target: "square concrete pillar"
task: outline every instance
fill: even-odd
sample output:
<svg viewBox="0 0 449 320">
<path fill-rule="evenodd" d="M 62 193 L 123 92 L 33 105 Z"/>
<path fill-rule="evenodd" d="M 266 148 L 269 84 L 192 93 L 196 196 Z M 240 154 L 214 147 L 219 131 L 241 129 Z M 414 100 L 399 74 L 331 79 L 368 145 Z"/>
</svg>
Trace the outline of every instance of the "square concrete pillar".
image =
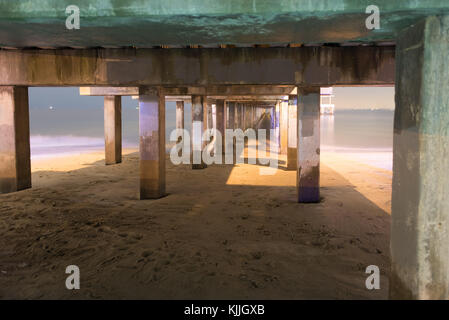
<svg viewBox="0 0 449 320">
<path fill-rule="evenodd" d="M 244 109 L 245 111 L 245 106 L 242 102 L 240 105 L 239 103 L 239 120 L 238 118 L 239 123 L 238 128 L 239 128 L 243 131 L 244 131 L 245 123 L 245 116 Z"/>
<path fill-rule="evenodd" d="M 290 95 L 288 103 L 288 127 L 287 160 L 287 170 L 297 170 L 297 128 L 298 124 L 297 117 L 297 95 Z"/>
<path fill-rule="evenodd" d="M 228 106 L 228 124 L 227 129 L 236 129 L 237 127 L 236 120 L 237 122 L 238 114 L 238 110 L 237 103 L 235 102 L 227 102 Z M 236 157 L 235 153 L 236 149 L 235 139 L 233 138 L 232 144 L 233 156 L 233 163 L 236 163 Z M 225 153 L 226 151 L 226 145 L 223 145 L 223 149 Z M 226 141 L 225 139 L 225 143 L 229 143 Z"/>
<path fill-rule="evenodd" d="M 122 160 L 122 127 L 121 96 L 104 96 L 104 126 L 105 148 L 105 164 L 107 165 L 120 163 Z"/>
<path fill-rule="evenodd" d="M 28 88 L 26 87 L 0 86 L 0 193 L 7 193 L 21 190 L 31 188 L 30 140 L 29 115 Z"/>
<path fill-rule="evenodd" d="M 279 101 L 277 101 L 273 111 L 273 120 L 274 118 L 273 124 L 273 128 L 275 131 L 275 140 L 278 145 L 277 150 L 278 148 L 277 152 L 280 153 L 280 117 L 281 111 L 280 113 L 281 107 L 281 102 Z"/>
<path fill-rule="evenodd" d="M 251 106 L 251 125 L 250 127 L 254 129 L 256 129 L 256 108 L 255 106 Z"/>
<path fill-rule="evenodd" d="M 252 106 L 248 104 L 246 104 L 245 109 L 245 127 L 244 125 L 245 130 L 252 127 Z"/>
<path fill-rule="evenodd" d="M 222 152 L 224 155 L 225 149 L 225 140 L 226 120 L 227 116 L 226 114 L 225 101 L 223 100 L 216 100 L 216 130 L 221 133 L 222 139 Z"/>
<path fill-rule="evenodd" d="M 144 93 L 140 93 L 139 98 L 139 120 L 140 142 L 140 199 L 156 199 L 165 196 L 165 97 L 161 93 L 160 88 L 147 88 Z"/>
<path fill-rule="evenodd" d="M 288 101 L 281 101 L 280 104 L 280 125 L 279 129 L 280 139 L 280 153 L 285 155 L 287 154 L 288 144 L 288 113 L 289 115 L 288 108 Z"/>
<path fill-rule="evenodd" d="M 209 103 L 207 103 L 207 109 L 204 111 L 206 112 L 205 114 L 207 118 L 206 117 L 205 128 L 208 129 L 213 129 L 213 104 Z M 205 97 L 204 97 L 205 99 L 207 98 Z"/>
<path fill-rule="evenodd" d="M 319 183 L 320 171 L 320 88 L 298 88 L 297 118 L 298 122 L 297 131 L 298 141 L 297 170 L 297 194 L 299 203 L 315 203 L 320 201 Z"/>
<path fill-rule="evenodd" d="M 184 129 L 184 101 L 176 101 L 176 129 Z M 180 138 L 179 136 L 178 142 L 184 139 L 184 138 L 182 135 Z"/>
<path fill-rule="evenodd" d="M 235 110 L 236 110 L 235 106 L 235 102 L 227 102 L 228 108 L 228 126 L 226 126 L 230 129 L 234 129 L 235 127 Z"/>
<path fill-rule="evenodd" d="M 399 33 L 396 50 L 396 102 L 394 128 L 392 207 L 390 299 L 449 299 L 449 70 L 447 64 L 449 53 L 449 16 L 436 17 L 432 16 Z"/>
<path fill-rule="evenodd" d="M 207 118 L 208 120 L 207 111 L 207 102 L 205 96 L 196 95 L 192 95 L 192 132 L 191 136 L 192 142 L 192 169 L 203 169 L 208 166 L 203 162 L 202 153 L 203 149 L 207 142 L 202 141 L 202 137 L 205 130 L 207 130 Z"/>
</svg>

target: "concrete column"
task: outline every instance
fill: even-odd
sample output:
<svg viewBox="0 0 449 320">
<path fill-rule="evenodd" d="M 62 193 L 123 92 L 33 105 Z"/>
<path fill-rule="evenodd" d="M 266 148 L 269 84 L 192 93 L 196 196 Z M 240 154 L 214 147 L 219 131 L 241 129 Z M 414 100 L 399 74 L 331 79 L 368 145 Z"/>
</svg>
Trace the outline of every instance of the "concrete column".
<svg viewBox="0 0 449 320">
<path fill-rule="evenodd" d="M 207 106 L 207 110 L 206 108 L 205 114 L 206 118 L 205 129 L 212 129 L 213 127 L 213 111 L 212 104 L 208 103 Z M 203 98 L 206 99 L 206 97 Z"/>
<path fill-rule="evenodd" d="M 228 110 L 229 114 L 228 119 L 229 117 L 228 124 L 228 128 L 231 129 L 235 129 L 237 128 L 236 124 L 237 116 L 237 112 L 238 108 L 237 107 L 237 103 L 233 102 L 227 102 L 229 111 Z M 233 163 L 236 163 L 236 150 L 235 139 L 233 139 Z M 224 146 L 223 150 L 226 151 L 225 147 Z"/>
<path fill-rule="evenodd" d="M 396 50 L 396 102 L 394 126 L 392 205 L 390 294 L 391 299 L 449 299 L 449 130 L 449 70 L 446 66 L 449 54 L 449 15 L 437 17 L 433 16 L 421 21 L 399 34 Z"/>
<path fill-rule="evenodd" d="M 251 125 L 252 119 L 252 106 L 248 104 L 247 104 L 245 108 L 245 130 L 252 127 Z"/>
<path fill-rule="evenodd" d="M 288 101 L 281 101 L 280 106 L 280 137 L 280 153 L 287 155 L 288 141 Z"/>
<path fill-rule="evenodd" d="M 184 129 L 184 101 L 176 101 L 176 129 Z M 184 139 L 184 138 L 182 135 L 180 138 L 179 136 L 178 142 Z"/>
<path fill-rule="evenodd" d="M 236 110 L 235 106 L 235 102 L 227 102 L 228 106 L 229 113 L 228 120 L 228 128 L 233 129 L 235 128 L 235 110 Z"/>
<path fill-rule="evenodd" d="M 290 95 L 288 105 L 288 132 L 287 155 L 287 170 L 297 170 L 297 128 L 298 124 L 297 117 L 297 95 Z"/>
<path fill-rule="evenodd" d="M 161 91 L 158 87 L 151 90 L 147 89 L 144 94 L 139 94 L 139 120 L 140 142 L 140 199 L 156 199 L 165 196 L 165 97 L 160 93 Z"/>
<path fill-rule="evenodd" d="M 225 138 L 226 120 L 227 116 L 226 115 L 225 101 L 223 100 L 216 100 L 216 129 L 222 136 L 222 151 L 224 155 L 225 149 Z"/>
<path fill-rule="evenodd" d="M 202 141 L 203 132 L 207 129 L 207 102 L 205 96 L 196 95 L 192 95 L 192 131 L 191 135 L 192 143 L 192 169 L 203 169 L 207 167 L 202 158 L 202 151 L 206 144 L 206 142 Z"/>
<path fill-rule="evenodd" d="M 105 148 L 105 164 L 107 165 L 121 163 L 122 159 L 122 127 L 121 96 L 104 96 L 104 126 Z"/>
<path fill-rule="evenodd" d="M 7 193 L 21 190 L 31 188 L 30 142 L 29 115 L 28 88 L 24 87 L 0 86 L 0 193 Z"/>
<path fill-rule="evenodd" d="M 256 108 L 253 104 L 253 106 L 251 106 L 251 123 L 250 127 L 254 129 L 255 129 L 256 125 Z"/>
<path fill-rule="evenodd" d="M 244 111 L 245 113 L 245 107 L 244 103 L 239 103 L 239 120 L 238 118 L 239 124 L 239 128 L 243 130 L 241 131 L 244 131 L 245 123 L 245 116 Z"/>
<path fill-rule="evenodd" d="M 274 119 L 275 139 L 276 143 L 278 144 L 277 151 L 279 154 L 280 150 L 280 102 L 278 101 L 275 106 L 274 109 L 273 113 Z"/>
<path fill-rule="evenodd" d="M 310 203 L 319 202 L 320 198 L 319 188 L 320 164 L 320 88 L 298 88 L 298 93 L 297 116 L 298 122 L 297 131 L 298 136 L 297 175 L 297 188 L 298 202 L 303 203 Z"/>
</svg>

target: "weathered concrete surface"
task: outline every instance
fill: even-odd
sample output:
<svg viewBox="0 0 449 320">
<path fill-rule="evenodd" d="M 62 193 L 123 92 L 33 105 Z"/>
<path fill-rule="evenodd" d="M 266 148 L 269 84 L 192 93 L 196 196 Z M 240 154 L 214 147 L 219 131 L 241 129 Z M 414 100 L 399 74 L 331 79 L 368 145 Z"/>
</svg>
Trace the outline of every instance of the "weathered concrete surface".
<svg viewBox="0 0 449 320">
<path fill-rule="evenodd" d="M 298 202 L 303 203 L 312 203 L 320 201 L 319 183 L 320 179 L 320 88 L 298 88 L 297 109 L 298 130 L 297 149 L 298 153 L 297 158 L 297 190 Z"/>
<path fill-rule="evenodd" d="M 165 196 L 165 100 L 159 89 L 155 89 L 151 95 L 148 89 L 139 96 L 139 120 L 140 142 L 140 199 L 156 199 Z"/>
<path fill-rule="evenodd" d="M 121 163 L 122 159 L 122 117 L 121 96 L 104 96 L 104 125 L 105 147 L 105 164 L 107 165 Z"/>
<path fill-rule="evenodd" d="M 299 48 L 238 48 L 216 49 L 115 49 L 57 50 L 0 50 L 0 85 L 51 86 L 184 86 L 243 85 L 289 85 L 296 84 L 302 86 L 357 85 L 379 85 L 394 84 L 394 47 L 301 47 Z"/>
<path fill-rule="evenodd" d="M 184 129 L 184 101 L 176 101 L 176 129 Z M 182 139 L 184 138 L 179 138 Z"/>
<path fill-rule="evenodd" d="M 216 100 L 215 104 L 216 106 L 216 130 L 221 133 L 222 138 L 221 142 L 222 146 L 222 152 L 224 155 L 225 151 L 225 136 L 226 124 L 227 116 L 226 111 L 225 100 Z"/>
<path fill-rule="evenodd" d="M 244 106 L 244 114 L 245 112 L 244 121 L 244 129 L 252 128 L 252 104 L 246 103 Z"/>
<path fill-rule="evenodd" d="M 235 108 L 236 102 L 227 102 L 228 112 L 228 119 L 227 128 L 232 129 L 236 128 L 235 127 L 235 118 L 236 111 L 235 113 L 236 107 Z"/>
<path fill-rule="evenodd" d="M 203 132 L 207 129 L 207 106 L 206 97 L 199 95 L 192 95 L 192 129 L 191 133 L 192 145 L 191 149 L 192 151 L 192 169 L 203 169 L 207 167 L 207 164 L 203 160 L 202 153 L 205 143 L 202 139 Z"/>
<path fill-rule="evenodd" d="M 0 46 L 17 47 L 75 47 L 122 46 L 145 47 L 165 45 L 193 45 L 217 46 L 221 44 L 245 45 L 258 44 L 317 43 L 394 40 L 398 31 L 429 14 L 438 14 L 449 11 L 449 3 L 445 0 L 405 1 L 377 0 L 373 2 L 362 0 L 255 0 L 251 1 L 231 0 L 194 0 L 190 1 L 178 0 L 99 0 L 95 1 L 87 0 L 0 0 Z M 381 30 L 368 30 L 365 26 L 365 21 L 368 16 L 365 11 L 369 4 L 377 4 L 381 9 Z M 73 4 L 79 6 L 81 18 L 81 27 L 78 31 L 65 29 L 66 7 Z"/>
<path fill-rule="evenodd" d="M 392 218 L 391 249 L 392 269 L 390 283 L 390 296 L 394 299 L 449 299 L 449 180 L 448 176 L 449 166 L 449 72 L 447 65 L 449 50 L 449 16 L 442 17 L 430 17 L 400 34 L 397 53 L 396 109 L 395 114 L 392 201 Z"/>
<path fill-rule="evenodd" d="M 288 126 L 287 159 L 287 170 L 297 170 L 297 128 L 298 124 L 297 117 L 297 95 L 290 95 L 288 102 Z"/>
<path fill-rule="evenodd" d="M 0 193 L 7 193 L 22 190 L 31 187 L 30 144 L 29 114 L 28 87 L 0 87 Z"/>
<path fill-rule="evenodd" d="M 213 127 L 213 103 L 209 102 L 207 99 L 207 97 L 204 97 L 207 102 L 207 108 L 205 116 L 207 121 L 207 124 L 206 129 L 212 129 Z"/>
<path fill-rule="evenodd" d="M 288 143 L 288 130 L 289 118 L 288 101 L 282 100 L 280 103 L 280 135 L 280 150 L 281 154 L 287 155 Z"/>
<path fill-rule="evenodd" d="M 271 149 L 271 146 L 269 150 L 273 150 L 277 149 L 278 152 L 280 152 L 280 101 L 277 101 L 274 108 L 273 113 L 273 120 L 274 118 L 273 124 L 274 124 L 273 128 L 275 131 L 275 140 L 277 144 L 277 148 L 275 148 Z"/>
</svg>

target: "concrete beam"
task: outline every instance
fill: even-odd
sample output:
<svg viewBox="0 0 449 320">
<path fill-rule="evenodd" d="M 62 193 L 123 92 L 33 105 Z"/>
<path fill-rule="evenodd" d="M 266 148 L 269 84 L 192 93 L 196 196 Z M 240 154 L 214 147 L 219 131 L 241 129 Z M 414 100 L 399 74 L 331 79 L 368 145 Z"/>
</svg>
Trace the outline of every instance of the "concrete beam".
<svg viewBox="0 0 449 320">
<path fill-rule="evenodd" d="M 449 70 L 446 66 L 449 49 L 449 16 L 429 18 L 407 29 L 399 35 L 397 58 L 396 107 L 395 111 L 394 134 L 392 204 L 390 299 L 449 299 L 449 177 L 449 130 Z"/>
<path fill-rule="evenodd" d="M 297 128 L 298 124 L 297 115 L 297 95 L 290 95 L 288 102 L 288 131 L 287 136 L 288 134 L 287 141 L 287 170 L 297 170 Z"/>
<path fill-rule="evenodd" d="M 121 96 L 104 96 L 104 125 L 105 147 L 105 164 L 107 165 L 121 163 L 122 159 L 122 117 Z"/>
<path fill-rule="evenodd" d="M 320 87 L 314 88 L 299 88 L 298 93 L 297 116 L 298 124 L 297 128 L 298 132 L 297 148 L 298 152 L 297 159 L 297 190 L 298 202 L 303 203 L 312 203 L 320 201 L 319 183 L 320 171 Z"/>
<path fill-rule="evenodd" d="M 49 50 L 37 49 L 15 50 L 0 50 L 0 85 L 49 86 L 187 86 L 240 85 L 253 85 L 257 84 L 272 85 L 326 86 L 337 85 L 378 85 L 394 83 L 394 61 L 395 51 L 394 47 L 299 47 L 297 48 L 239 48 L 217 49 L 130 49 L 67 49 Z"/>
<path fill-rule="evenodd" d="M 152 93 L 150 90 L 145 90 L 145 94 L 141 93 L 139 97 L 139 120 L 140 142 L 140 199 L 156 199 L 165 196 L 165 103 L 164 98 L 159 89 L 155 89 Z"/>
<path fill-rule="evenodd" d="M 139 93 L 139 88 L 137 87 L 80 87 L 79 90 L 81 96 L 134 96 L 138 97 Z"/>
<path fill-rule="evenodd" d="M 0 87 L 0 193 L 7 193 L 22 190 L 31 187 L 30 142 L 29 115 L 28 87 Z"/>
<path fill-rule="evenodd" d="M 225 96 L 208 96 L 208 99 L 213 100 L 222 100 L 226 99 L 228 101 L 247 102 L 251 102 L 251 103 L 255 102 L 268 103 L 272 103 L 278 100 L 287 99 L 288 99 L 288 95 L 258 95 L 260 96 L 254 95 L 229 95 Z"/>
<path fill-rule="evenodd" d="M 296 87 L 284 85 L 283 86 L 265 85 L 223 85 L 221 86 L 193 87 L 192 86 L 188 87 L 183 86 L 177 87 L 166 87 L 162 89 L 167 101 L 168 98 L 178 100 L 190 100 L 192 95 L 204 95 L 212 99 L 224 99 L 228 97 L 231 97 L 236 100 L 250 100 L 281 99 L 289 94 L 296 94 Z M 80 95 L 89 96 L 105 96 L 109 95 L 132 96 L 137 97 L 139 93 L 139 87 L 98 87 L 80 87 Z"/>
</svg>

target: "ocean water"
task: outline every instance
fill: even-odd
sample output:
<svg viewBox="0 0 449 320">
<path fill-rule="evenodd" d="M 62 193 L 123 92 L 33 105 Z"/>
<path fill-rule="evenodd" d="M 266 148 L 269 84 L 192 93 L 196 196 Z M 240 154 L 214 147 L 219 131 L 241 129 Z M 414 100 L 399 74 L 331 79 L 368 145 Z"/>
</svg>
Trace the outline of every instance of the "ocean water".
<svg viewBox="0 0 449 320">
<path fill-rule="evenodd" d="M 79 88 L 30 88 L 30 109 L 31 151 L 32 159 L 47 157 L 56 157 L 69 154 L 76 154 L 100 150 L 104 149 L 103 108 L 103 97 L 93 97 L 79 96 Z M 392 170 L 393 111 L 385 110 L 337 110 L 334 116 L 321 116 L 321 151 L 326 152 L 335 152 L 347 155 L 356 160 L 381 168 Z M 123 147 L 138 147 L 139 140 L 138 109 L 138 102 L 130 97 L 122 97 L 122 117 Z M 171 145 L 169 138 L 170 133 L 175 127 L 175 103 L 169 101 L 166 106 L 166 136 L 167 148 Z M 190 131 L 191 115 L 191 104 L 185 104 L 185 117 L 186 129 Z"/>
<path fill-rule="evenodd" d="M 321 148 L 322 152 L 334 152 L 343 154 L 354 160 L 387 170 L 392 170 L 393 127 L 394 111 L 390 110 L 337 110 L 333 116 L 321 116 Z"/>
</svg>

